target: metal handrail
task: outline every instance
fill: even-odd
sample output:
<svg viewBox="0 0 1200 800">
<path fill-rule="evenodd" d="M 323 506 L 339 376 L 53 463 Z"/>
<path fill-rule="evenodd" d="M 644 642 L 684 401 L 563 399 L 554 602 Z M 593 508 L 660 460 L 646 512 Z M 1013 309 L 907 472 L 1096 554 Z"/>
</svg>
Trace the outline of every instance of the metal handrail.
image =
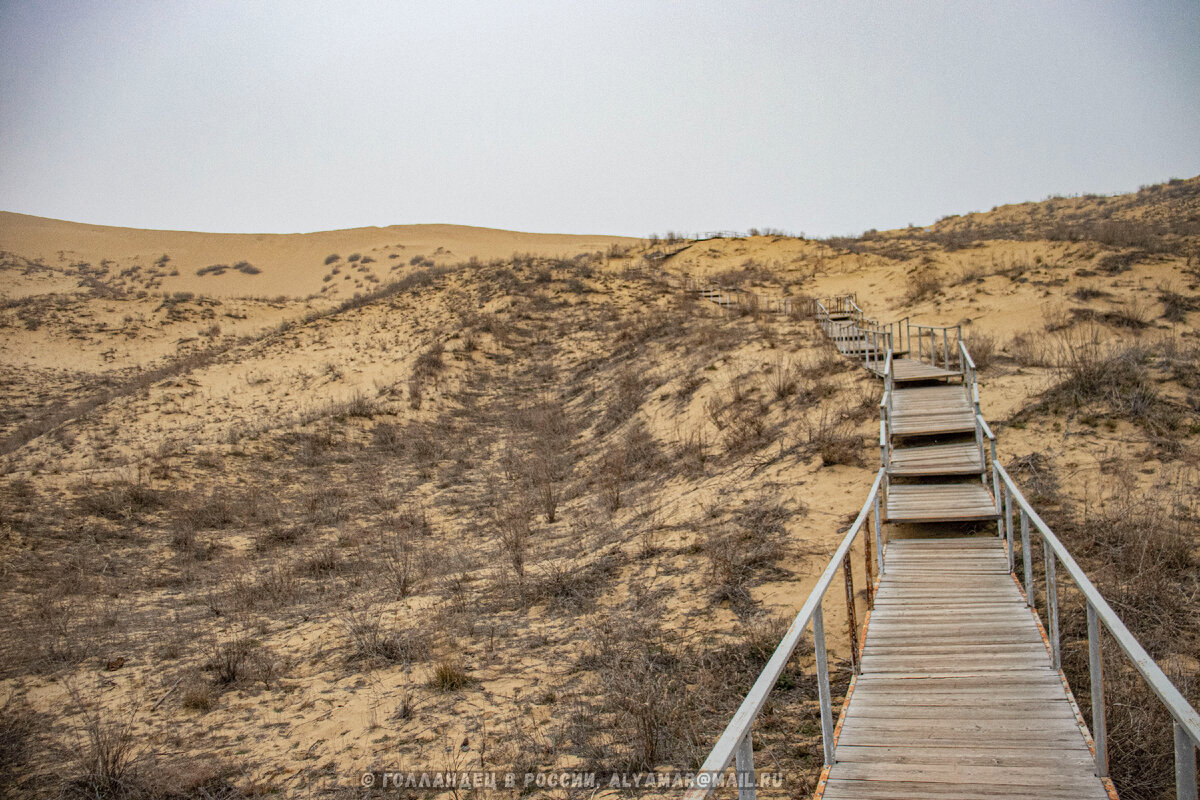
<svg viewBox="0 0 1200 800">
<path fill-rule="evenodd" d="M 1097 776 L 1108 777 L 1108 762 L 1102 656 L 1100 645 L 1101 626 L 1106 629 L 1172 717 L 1175 746 L 1177 797 L 1181 800 L 1197 800 L 1195 763 L 1196 751 L 1200 746 L 1200 716 L 1176 688 L 1121 620 L 1057 537 L 1031 506 L 1002 465 L 993 462 L 993 473 L 998 476 L 1004 496 L 1010 572 L 1016 577 L 1013 544 L 1013 503 L 1019 512 L 1023 577 L 1027 605 L 1036 612 L 1030 538 L 1031 528 L 1040 534 L 1043 543 L 1049 636 L 1054 667 L 1061 668 L 1061 647 L 1058 614 L 1057 580 L 1058 566 L 1070 577 L 1086 600 L 1092 718 L 1091 732 L 1094 741 Z"/>
<path fill-rule="evenodd" d="M 864 528 L 869 515 L 874 514 L 875 564 L 881 575 L 883 566 L 879 494 L 886 471 L 880 469 L 862 508 L 778 646 L 709 754 L 684 796 L 684 800 L 703 800 L 715 789 L 726 769 L 734 760 L 739 788 L 746 784 L 753 788 L 753 726 L 770 693 L 778 681 L 810 622 L 812 623 L 817 670 L 824 758 L 826 765 L 831 765 L 835 757 L 834 727 L 822 609 L 821 604 L 838 570 L 842 570 L 846 578 L 848 602 L 853 602 L 849 555 L 855 539 Z M 852 644 L 851 655 L 856 673 L 858 632 L 852 605 L 850 611 Z M 864 539 L 870 586 L 871 540 L 869 536 Z M 868 604 L 872 596 L 868 589 Z"/>
</svg>

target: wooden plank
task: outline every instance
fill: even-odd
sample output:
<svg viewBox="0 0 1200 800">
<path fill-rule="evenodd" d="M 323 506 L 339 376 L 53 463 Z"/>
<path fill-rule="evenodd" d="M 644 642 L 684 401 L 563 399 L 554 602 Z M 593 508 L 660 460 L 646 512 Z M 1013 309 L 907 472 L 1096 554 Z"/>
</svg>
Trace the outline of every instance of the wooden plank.
<svg viewBox="0 0 1200 800">
<path fill-rule="evenodd" d="M 1025 765 L 1015 770 L 1010 767 L 984 764 L 958 764 L 950 763 L 932 764 L 848 762 L 845 768 L 839 772 L 839 780 L 885 781 L 915 781 L 941 783 L 956 781 L 966 781 L 1008 787 L 1052 787 L 1064 789 L 1069 787 L 1077 791 L 1089 791 L 1097 782 L 1081 778 L 1068 778 L 1063 776 L 1059 767 Z"/>
<path fill-rule="evenodd" d="M 1022 791 L 1018 787 L 963 783 L 950 785 L 922 782 L 837 780 L 831 778 L 827 783 L 822 797 L 826 800 L 922 800 L 928 798 L 953 798 L 957 800 L 993 800 L 1000 797 L 1012 800 L 1108 800 L 1107 793 L 1094 793 L 1089 789 L 1071 787 L 1060 789 L 1049 787 L 1030 788 Z"/>
<path fill-rule="evenodd" d="M 862 672 L 843 714 L 837 752 L 823 796 L 829 798 L 1107 798 L 1104 787 L 1095 776 L 1090 753 L 1057 671 L 1052 670 L 1044 641 L 1008 570 L 1002 543 L 994 537 L 964 537 L 960 539 L 892 541 L 885 552 L 885 567 L 863 649 Z"/>
<path fill-rule="evenodd" d="M 1090 768 L 1095 764 L 1093 758 L 1086 746 L 1057 753 L 1048 753 L 1039 749 L 1021 747 L 1013 748 L 920 748 L 880 747 L 840 744 L 837 749 L 836 757 L 839 762 L 868 762 L 880 764 L 959 764 L 1019 768 L 1058 767 L 1065 764 Z"/>
</svg>

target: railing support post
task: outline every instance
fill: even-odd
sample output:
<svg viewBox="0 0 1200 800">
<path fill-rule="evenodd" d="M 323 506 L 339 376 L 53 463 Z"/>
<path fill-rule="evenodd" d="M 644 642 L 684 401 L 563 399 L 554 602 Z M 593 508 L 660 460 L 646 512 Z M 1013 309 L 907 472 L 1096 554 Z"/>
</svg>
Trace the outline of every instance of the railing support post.
<svg viewBox="0 0 1200 800">
<path fill-rule="evenodd" d="M 1005 516 L 1006 540 L 1008 555 L 1008 568 L 1010 573 L 1014 572 L 1015 564 L 1013 518 L 1013 508 L 1012 510 L 1013 499 L 1012 490 L 1005 484 Z"/>
<path fill-rule="evenodd" d="M 833 739 L 834 727 L 832 715 L 831 695 L 826 646 L 823 624 L 823 611 L 819 602 L 813 611 L 812 622 L 814 641 L 814 649 L 817 671 L 823 749 L 825 766 L 832 766 L 835 762 L 834 737 Z"/>
<path fill-rule="evenodd" d="M 1184 728 L 1179 722 L 1174 722 L 1176 789 L 1177 800 L 1197 800 L 1196 757 L 1196 744 Z"/>
<path fill-rule="evenodd" d="M 1046 577 L 1047 611 L 1053 668 L 1061 669 L 1061 657 L 1059 623 L 1058 602 L 1056 580 L 1056 558 L 1048 541 L 1043 539 L 1043 551 Z"/>
<path fill-rule="evenodd" d="M 735 755 L 735 769 L 737 781 L 739 800 L 755 800 L 756 796 L 755 774 L 752 737 L 753 733 L 751 728 L 740 742 Z"/>
<path fill-rule="evenodd" d="M 1022 555 L 1025 589 L 1029 608 L 1036 608 L 1036 604 L 1033 589 L 1032 549 L 1030 544 L 1029 525 L 1029 518 L 1023 507 L 1020 512 Z"/>
<path fill-rule="evenodd" d="M 1089 656 L 1090 686 L 1092 709 L 1092 735 L 1094 740 L 1097 777 L 1108 777 L 1108 767 L 1106 727 L 1101 638 L 1101 633 L 1096 611 L 1092 604 L 1087 602 L 1087 621 Z"/>
<path fill-rule="evenodd" d="M 851 648 L 850 653 L 852 671 L 856 676 L 859 672 L 859 665 L 860 659 L 852 569 L 850 554 L 848 551 L 842 563 L 846 597 L 848 630 Z"/>
<path fill-rule="evenodd" d="M 868 611 L 873 610 L 874 600 L 873 594 L 874 584 L 872 573 L 874 565 L 872 551 L 872 536 L 870 530 L 863 535 L 864 549 L 864 568 L 866 579 L 866 602 Z"/>
<path fill-rule="evenodd" d="M 885 570 L 884 559 L 884 549 L 882 539 L 881 504 L 877 494 L 874 503 L 873 517 L 874 521 L 874 532 L 876 543 L 876 557 L 878 570 L 878 574 L 882 576 Z"/>
</svg>

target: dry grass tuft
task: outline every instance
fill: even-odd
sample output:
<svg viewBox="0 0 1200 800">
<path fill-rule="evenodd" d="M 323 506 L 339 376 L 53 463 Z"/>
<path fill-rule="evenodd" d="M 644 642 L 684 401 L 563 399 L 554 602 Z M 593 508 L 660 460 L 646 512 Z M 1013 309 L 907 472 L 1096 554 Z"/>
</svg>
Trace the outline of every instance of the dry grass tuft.
<svg viewBox="0 0 1200 800">
<path fill-rule="evenodd" d="M 429 687 L 440 692 L 450 692 L 465 688 L 476 682 L 459 664 L 448 661 L 444 661 L 437 664 L 428 682 Z"/>
</svg>

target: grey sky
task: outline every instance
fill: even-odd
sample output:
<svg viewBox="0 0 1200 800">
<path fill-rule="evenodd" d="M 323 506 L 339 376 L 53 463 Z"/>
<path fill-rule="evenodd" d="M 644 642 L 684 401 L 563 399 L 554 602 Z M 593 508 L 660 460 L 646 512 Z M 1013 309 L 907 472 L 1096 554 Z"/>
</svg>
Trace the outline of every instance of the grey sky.
<svg viewBox="0 0 1200 800">
<path fill-rule="evenodd" d="M 944 3 L 450 2 L 17 2 L 0 0 L 0 209 L 102 224 L 195 230 L 288 232 L 402 223 L 447 222 L 531 231 L 630 234 L 771 226 L 819 236 L 928 223 L 941 216 L 1060 193 L 1112 193 L 1200 172 L 1200 2 L 948 2 Z"/>
</svg>

